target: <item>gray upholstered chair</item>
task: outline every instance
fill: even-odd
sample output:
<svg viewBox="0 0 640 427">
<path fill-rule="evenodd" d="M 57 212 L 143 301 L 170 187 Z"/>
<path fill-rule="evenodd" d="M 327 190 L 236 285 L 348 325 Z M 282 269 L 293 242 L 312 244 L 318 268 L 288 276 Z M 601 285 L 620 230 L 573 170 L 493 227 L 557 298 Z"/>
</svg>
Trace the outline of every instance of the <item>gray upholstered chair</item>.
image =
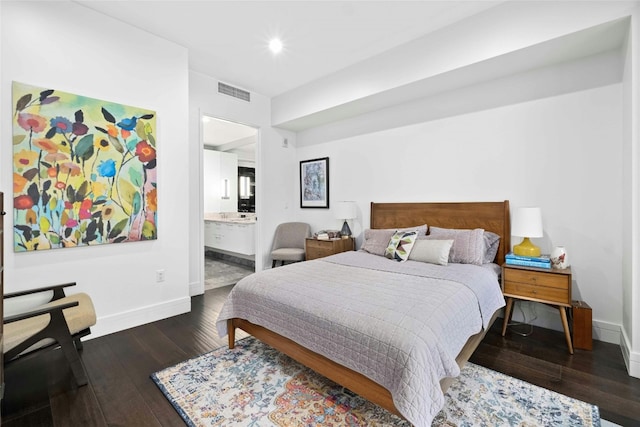
<svg viewBox="0 0 640 427">
<path fill-rule="evenodd" d="M 276 229 L 271 253 L 272 263 L 272 268 L 276 266 L 276 262 L 280 261 L 282 266 L 286 262 L 305 261 L 305 238 L 312 236 L 309 224 L 298 222 L 281 223 Z"/>
<path fill-rule="evenodd" d="M 66 296 L 63 288 L 75 285 L 75 283 L 66 284 L 7 294 L 4 295 L 5 317 L 3 321 L 4 333 L 3 353 L 5 365 L 24 357 L 38 354 L 41 350 L 60 347 L 70 366 L 78 386 L 86 385 L 88 381 L 86 373 L 77 351 L 82 349 L 81 337 L 90 334 L 90 327 L 96 324 L 96 314 L 90 297 L 83 292 Z"/>
</svg>

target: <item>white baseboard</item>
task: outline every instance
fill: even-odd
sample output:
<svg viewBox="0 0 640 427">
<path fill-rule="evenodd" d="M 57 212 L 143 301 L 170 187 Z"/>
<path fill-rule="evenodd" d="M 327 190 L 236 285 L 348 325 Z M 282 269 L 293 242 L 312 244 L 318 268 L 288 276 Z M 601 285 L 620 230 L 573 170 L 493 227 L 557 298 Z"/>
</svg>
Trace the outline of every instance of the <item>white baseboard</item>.
<svg viewBox="0 0 640 427">
<path fill-rule="evenodd" d="M 91 328 L 91 334 L 86 337 L 87 340 L 152 322 L 185 313 L 191 311 L 191 300 L 188 296 L 150 306 L 147 306 L 124 312 L 114 314 L 98 318 L 95 326 Z"/>
<path fill-rule="evenodd" d="M 636 352 L 632 352 L 629 340 L 625 330 L 622 327 L 620 345 L 623 355 L 623 356 L 629 375 L 636 378 L 640 378 L 640 353 Z"/>
<path fill-rule="evenodd" d="M 536 326 L 559 331 L 563 331 L 561 320 L 557 309 L 537 303 L 525 301 L 518 301 L 517 309 L 514 308 L 512 319 L 515 321 L 525 321 Z M 613 344 L 620 345 L 622 340 L 621 325 L 594 319 L 592 322 L 592 335 L 593 339 Z M 524 317 L 521 315 L 524 311 Z"/>
<path fill-rule="evenodd" d="M 620 345 L 622 338 L 621 330 L 621 326 L 616 324 L 595 320 L 592 321 L 593 333 L 593 339 L 613 344 Z"/>
<path fill-rule="evenodd" d="M 202 282 L 191 282 L 189 286 L 189 294 L 190 296 L 194 296 L 203 294 L 205 290 L 204 287 L 204 283 Z"/>
<path fill-rule="evenodd" d="M 628 369 L 629 375 L 636 378 L 640 378 L 640 353 L 636 352 L 630 352 L 629 357 Z"/>
</svg>

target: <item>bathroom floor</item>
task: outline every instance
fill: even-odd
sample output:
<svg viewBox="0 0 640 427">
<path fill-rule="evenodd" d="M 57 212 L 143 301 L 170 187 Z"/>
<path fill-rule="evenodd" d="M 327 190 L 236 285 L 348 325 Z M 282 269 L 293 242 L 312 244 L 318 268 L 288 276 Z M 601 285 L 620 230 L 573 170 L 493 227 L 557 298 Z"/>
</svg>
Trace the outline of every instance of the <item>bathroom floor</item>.
<svg viewBox="0 0 640 427">
<path fill-rule="evenodd" d="M 208 251 L 205 256 L 205 291 L 234 284 L 244 277 L 254 272 L 254 267 L 242 263 L 236 262 L 229 257 L 223 258 L 214 256 Z"/>
</svg>

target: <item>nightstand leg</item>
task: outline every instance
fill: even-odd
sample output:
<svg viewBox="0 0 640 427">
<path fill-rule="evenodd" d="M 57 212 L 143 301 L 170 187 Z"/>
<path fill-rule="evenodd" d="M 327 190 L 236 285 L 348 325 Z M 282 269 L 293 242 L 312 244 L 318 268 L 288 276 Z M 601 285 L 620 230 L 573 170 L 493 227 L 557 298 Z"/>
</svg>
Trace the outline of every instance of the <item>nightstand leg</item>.
<svg viewBox="0 0 640 427">
<path fill-rule="evenodd" d="M 567 317 L 566 312 L 566 308 L 562 306 L 559 306 L 558 309 L 559 309 L 562 322 L 565 334 L 565 336 L 569 350 L 570 354 L 574 354 L 573 346 L 572 345 L 572 341 L 568 325 Z"/>
<path fill-rule="evenodd" d="M 505 336 L 511 313 L 513 307 L 513 303 L 514 299 L 511 297 L 507 297 L 506 303 L 505 314 L 502 331 L 502 336 Z"/>
</svg>

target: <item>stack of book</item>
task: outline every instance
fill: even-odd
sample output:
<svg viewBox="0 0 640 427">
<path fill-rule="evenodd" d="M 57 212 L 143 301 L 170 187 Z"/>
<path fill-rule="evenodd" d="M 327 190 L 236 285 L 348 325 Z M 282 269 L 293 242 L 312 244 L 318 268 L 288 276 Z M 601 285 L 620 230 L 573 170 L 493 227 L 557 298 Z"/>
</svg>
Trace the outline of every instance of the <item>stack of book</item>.
<svg viewBox="0 0 640 427">
<path fill-rule="evenodd" d="M 551 263 L 549 255 L 541 255 L 538 257 L 532 257 L 526 256 L 516 255 L 511 252 L 505 256 L 505 260 L 506 264 L 511 265 L 515 265 L 532 267 L 550 269 L 551 267 Z"/>
<path fill-rule="evenodd" d="M 330 240 L 339 239 L 341 238 L 340 231 L 336 230 L 322 230 L 314 234 L 314 238 L 318 240 Z"/>
</svg>

